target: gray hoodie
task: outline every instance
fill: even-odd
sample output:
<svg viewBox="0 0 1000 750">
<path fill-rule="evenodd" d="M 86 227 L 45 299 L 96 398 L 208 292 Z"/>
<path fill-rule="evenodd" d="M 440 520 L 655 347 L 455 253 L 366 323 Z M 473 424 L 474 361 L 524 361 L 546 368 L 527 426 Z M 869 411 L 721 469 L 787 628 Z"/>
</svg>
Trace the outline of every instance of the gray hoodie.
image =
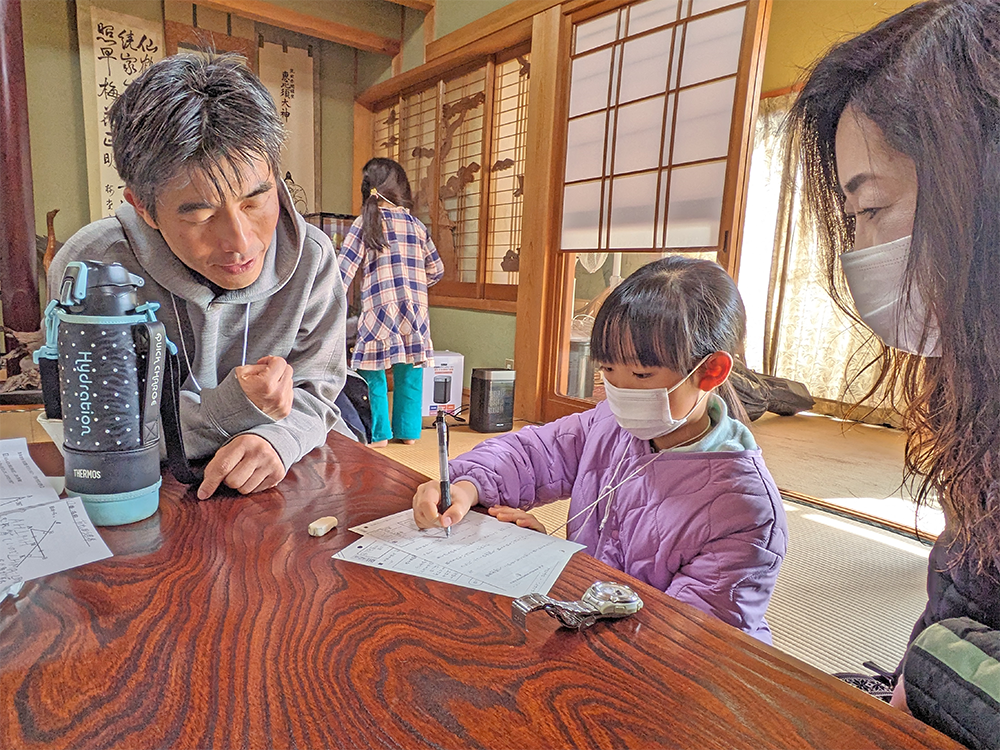
<svg viewBox="0 0 1000 750">
<path fill-rule="evenodd" d="M 161 303 L 156 316 L 165 323 L 169 338 L 178 348 L 185 378 L 181 394 L 181 421 L 188 458 L 209 457 L 233 437 L 244 432 L 260 435 L 274 447 L 286 469 L 324 441 L 330 429 L 353 437 L 334 402 L 344 385 L 346 374 L 345 330 L 346 300 L 336 254 L 328 237 L 293 210 L 285 185 L 278 181 L 280 212 L 276 233 L 264 258 L 261 274 L 251 286 L 217 294 L 173 254 L 158 231 L 150 228 L 129 204 L 123 204 L 112 217 L 95 221 L 72 236 L 56 255 L 48 272 L 49 297 L 56 297 L 67 263 L 78 259 L 119 263 L 146 280 L 139 299 Z M 252 364 L 265 355 L 281 356 L 293 367 L 294 397 L 291 414 L 277 421 L 263 413 L 246 397 L 233 371 L 239 364 Z"/>
</svg>

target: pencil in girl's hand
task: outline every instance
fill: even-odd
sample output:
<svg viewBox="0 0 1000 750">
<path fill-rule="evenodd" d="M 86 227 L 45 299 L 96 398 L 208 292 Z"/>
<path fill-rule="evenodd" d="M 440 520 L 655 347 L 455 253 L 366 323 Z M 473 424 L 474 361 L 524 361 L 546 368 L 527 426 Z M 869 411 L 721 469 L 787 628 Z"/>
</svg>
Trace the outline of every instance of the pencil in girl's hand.
<svg viewBox="0 0 1000 750">
<path fill-rule="evenodd" d="M 448 428 L 443 411 L 439 411 L 435 421 L 438 442 L 439 470 L 441 493 L 441 499 L 439 505 L 439 512 L 443 514 L 451 506 L 450 485 L 448 461 Z M 450 527 L 445 527 L 446 536 L 450 537 Z"/>
</svg>

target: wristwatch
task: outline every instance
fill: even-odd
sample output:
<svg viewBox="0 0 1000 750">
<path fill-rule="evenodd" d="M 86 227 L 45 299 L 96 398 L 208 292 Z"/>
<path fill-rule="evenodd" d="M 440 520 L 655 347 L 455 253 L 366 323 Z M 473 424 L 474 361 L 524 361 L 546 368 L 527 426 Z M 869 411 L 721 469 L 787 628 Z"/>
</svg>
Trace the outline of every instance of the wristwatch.
<svg viewBox="0 0 1000 750">
<path fill-rule="evenodd" d="M 543 610 L 560 621 L 563 626 L 575 629 L 587 628 L 599 619 L 616 619 L 628 616 L 638 611 L 643 605 L 641 598 L 627 585 L 604 581 L 595 583 L 588 588 L 579 601 L 559 601 L 538 593 L 530 594 L 514 599 L 512 603 L 512 620 L 522 628 L 526 630 L 526 615 L 534 611 Z"/>
</svg>

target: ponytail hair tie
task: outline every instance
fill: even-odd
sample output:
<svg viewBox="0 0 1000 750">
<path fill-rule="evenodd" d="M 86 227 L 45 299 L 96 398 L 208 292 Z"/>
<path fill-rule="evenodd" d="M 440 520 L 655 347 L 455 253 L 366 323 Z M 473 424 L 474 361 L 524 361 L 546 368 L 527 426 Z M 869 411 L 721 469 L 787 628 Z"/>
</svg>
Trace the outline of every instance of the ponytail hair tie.
<svg viewBox="0 0 1000 750">
<path fill-rule="evenodd" d="M 390 200 L 380 193 L 378 191 L 375 187 L 369 188 L 369 197 L 375 197 L 380 200 L 385 202 L 392 206 L 398 207 L 398 205 Z"/>
</svg>

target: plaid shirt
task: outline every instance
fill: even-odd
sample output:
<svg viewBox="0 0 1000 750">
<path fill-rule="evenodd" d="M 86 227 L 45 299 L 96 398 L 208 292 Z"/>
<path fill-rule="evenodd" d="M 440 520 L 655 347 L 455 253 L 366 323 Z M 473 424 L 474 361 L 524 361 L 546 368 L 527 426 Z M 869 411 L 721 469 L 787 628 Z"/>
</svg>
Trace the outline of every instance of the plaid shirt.
<svg viewBox="0 0 1000 750">
<path fill-rule="evenodd" d="M 339 263 L 345 286 L 349 286 L 359 268 L 365 264 L 361 296 L 362 311 L 359 319 L 357 340 L 351 365 L 353 369 L 384 370 L 398 363 L 431 364 L 433 347 L 429 327 L 427 287 L 440 280 L 444 272 L 444 266 L 425 226 L 403 208 L 381 208 L 384 236 L 390 248 L 373 253 L 367 253 L 362 238 L 362 216 L 356 219 L 343 242 L 340 252 Z"/>
</svg>

